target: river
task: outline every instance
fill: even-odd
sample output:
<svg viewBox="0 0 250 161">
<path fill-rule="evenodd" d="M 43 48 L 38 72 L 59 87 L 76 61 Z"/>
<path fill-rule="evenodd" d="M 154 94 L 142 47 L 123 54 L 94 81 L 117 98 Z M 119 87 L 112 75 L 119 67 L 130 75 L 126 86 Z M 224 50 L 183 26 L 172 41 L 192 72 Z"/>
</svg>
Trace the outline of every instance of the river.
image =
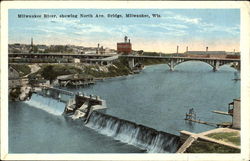
<svg viewBox="0 0 250 161">
<path fill-rule="evenodd" d="M 95 85 L 84 88 L 74 89 L 67 89 L 75 92 L 80 91 L 89 94 L 97 95 L 106 101 L 107 107 L 106 114 L 114 116 L 153 128 L 159 131 L 163 131 L 172 134 L 179 135 L 179 130 L 187 130 L 193 132 L 202 132 L 216 127 L 188 122 L 184 120 L 186 114 L 190 108 L 194 108 L 197 115 L 197 119 L 214 123 L 226 122 L 231 121 L 231 117 L 217 114 L 210 112 L 213 110 L 227 111 L 228 104 L 235 98 L 240 98 L 240 81 L 233 81 L 236 70 L 226 65 L 221 67 L 219 71 L 213 72 L 211 66 L 201 62 L 186 62 L 175 67 L 175 71 L 171 72 L 165 64 L 155 65 L 146 67 L 140 74 L 108 79 L 102 81 L 98 81 Z M 132 145 L 121 142 L 112 137 L 94 129 L 89 128 L 73 121 L 67 121 L 61 114 L 64 104 L 55 100 L 36 95 L 33 95 L 30 101 L 22 102 L 9 102 L 9 152 L 12 153 L 143 153 L 145 151 Z"/>
</svg>

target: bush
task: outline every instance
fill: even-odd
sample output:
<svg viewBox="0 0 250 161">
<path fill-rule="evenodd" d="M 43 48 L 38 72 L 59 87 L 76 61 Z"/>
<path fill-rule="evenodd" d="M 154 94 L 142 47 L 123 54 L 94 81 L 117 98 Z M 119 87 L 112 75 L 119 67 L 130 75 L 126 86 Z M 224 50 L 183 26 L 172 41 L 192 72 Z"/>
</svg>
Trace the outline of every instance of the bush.
<svg viewBox="0 0 250 161">
<path fill-rule="evenodd" d="M 21 88 L 19 87 L 12 89 L 9 95 L 10 100 L 17 100 L 19 97 L 21 93 Z"/>
</svg>

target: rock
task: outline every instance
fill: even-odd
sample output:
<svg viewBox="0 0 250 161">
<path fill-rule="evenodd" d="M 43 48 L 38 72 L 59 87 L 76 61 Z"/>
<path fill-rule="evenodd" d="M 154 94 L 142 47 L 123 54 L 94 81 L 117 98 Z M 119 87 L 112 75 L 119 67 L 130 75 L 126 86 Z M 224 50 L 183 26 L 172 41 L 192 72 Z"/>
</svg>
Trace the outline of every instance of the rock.
<svg viewBox="0 0 250 161">
<path fill-rule="evenodd" d="M 32 88 L 30 86 L 24 85 L 25 86 L 15 88 L 10 90 L 9 95 L 9 99 L 13 101 L 24 101 L 30 98 L 32 94 Z"/>
<path fill-rule="evenodd" d="M 26 100 L 30 95 L 31 89 L 32 88 L 28 86 L 25 86 L 21 87 L 20 91 L 21 89 L 21 93 L 19 97 L 19 100 L 22 101 Z"/>
</svg>

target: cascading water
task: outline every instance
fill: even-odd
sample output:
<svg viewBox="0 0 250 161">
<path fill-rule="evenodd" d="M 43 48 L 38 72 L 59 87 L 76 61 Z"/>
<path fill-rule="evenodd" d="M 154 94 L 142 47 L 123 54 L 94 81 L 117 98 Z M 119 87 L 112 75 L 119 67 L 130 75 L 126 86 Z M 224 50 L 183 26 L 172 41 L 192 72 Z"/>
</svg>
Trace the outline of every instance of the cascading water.
<svg viewBox="0 0 250 161">
<path fill-rule="evenodd" d="M 141 125 L 125 120 L 119 119 L 119 118 L 108 115 L 95 111 L 93 111 L 90 116 L 88 122 L 86 126 L 91 128 L 97 131 L 102 134 L 115 138 L 116 140 L 120 140 L 122 142 L 134 145 L 142 149 L 144 149 L 151 153 L 173 153 L 177 151 L 180 145 L 180 141 L 179 137 L 174 135 L 163 132 Z"/>
<path fill-rule="evenodd" d="M 62 115 L 63 111 L 64 113 L 65 103 L 59 101 L 51 98 L 45 97 L 35 93 L 33 93 L 31 99 L 27 101 L 24 102 L 31 106 L 37 108 L 41 109 L 48 112 L 49 113 L 53 114 L 54 115 Z"/>
<path fill-rule="evenodd" d="M 136 123 L 121 119 L 95 111 L 92 111 L 88 119 L 86 126 L 96 130 L 100 133 L 111 137 L 122 142 L 130 144 L 152 153 L 175 153 L 180 145 L 179 137 L 174 135 L 163 132 L 141 125 L 136 124 Z M 44 110 L 54 115 L 62 115 L 65 107 L 65 103 L 61 102 L 58 94 L 59 93 L 44 91 L 40 93 L 33 93 L 30 100 L 24 102 L 32 106 Z"/>
</svg>

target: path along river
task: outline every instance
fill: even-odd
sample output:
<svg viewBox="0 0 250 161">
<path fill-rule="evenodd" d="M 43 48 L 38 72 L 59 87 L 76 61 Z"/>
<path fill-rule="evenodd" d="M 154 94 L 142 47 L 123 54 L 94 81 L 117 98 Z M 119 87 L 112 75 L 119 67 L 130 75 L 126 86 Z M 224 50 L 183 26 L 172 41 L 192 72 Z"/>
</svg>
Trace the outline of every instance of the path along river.
<svg viewBox="0 0 250 161">
<path fill-rule="evenodd" d="M 175 71 L 171 72 L 165 64 L 146 67 L 140 74 L 108 79 L 96 83 L 96 85 L 85 88 L 73 89 L 67 89 L 75 92 L 80 91 L 89 94 L 97 95 L 105 100 L 108 108 L 106 112 L 107 114 L 148 126 L 160 131 L 164 131 L 172 134 L 179 135 L 179 130 L 187 130 L 193 132 L 200 132 L 215 128 L 214 127 L 200 124 L 185 122 L 184 118 L 189 109 L 193 107 L 197 115 L 197 119 L 214 123 L 231 121 L 231 117 L 216 114 L 211 112 L 213 110 L 227 111 L 228 104 L 235 98 L 240 98 L 240 81 L 233 81 L 236 70 L 226 65 L 221 67 L 218 72 L 213 72 L 211 66 L 201 62 L 186 62 L 175 67 Z M 140 153 L 144 151 L 134 146 L 118 141 L 113 138 L 99 133 L 87 127 L 66 120 L 60 114 L 65 105 L 50 98 L 44 98 L 40 96 L 33 95 L 30 101 L 24 102 L 13 102 L 9 103 L 9 149 L 10 153 L 107 153 Z"/>
</svg>

